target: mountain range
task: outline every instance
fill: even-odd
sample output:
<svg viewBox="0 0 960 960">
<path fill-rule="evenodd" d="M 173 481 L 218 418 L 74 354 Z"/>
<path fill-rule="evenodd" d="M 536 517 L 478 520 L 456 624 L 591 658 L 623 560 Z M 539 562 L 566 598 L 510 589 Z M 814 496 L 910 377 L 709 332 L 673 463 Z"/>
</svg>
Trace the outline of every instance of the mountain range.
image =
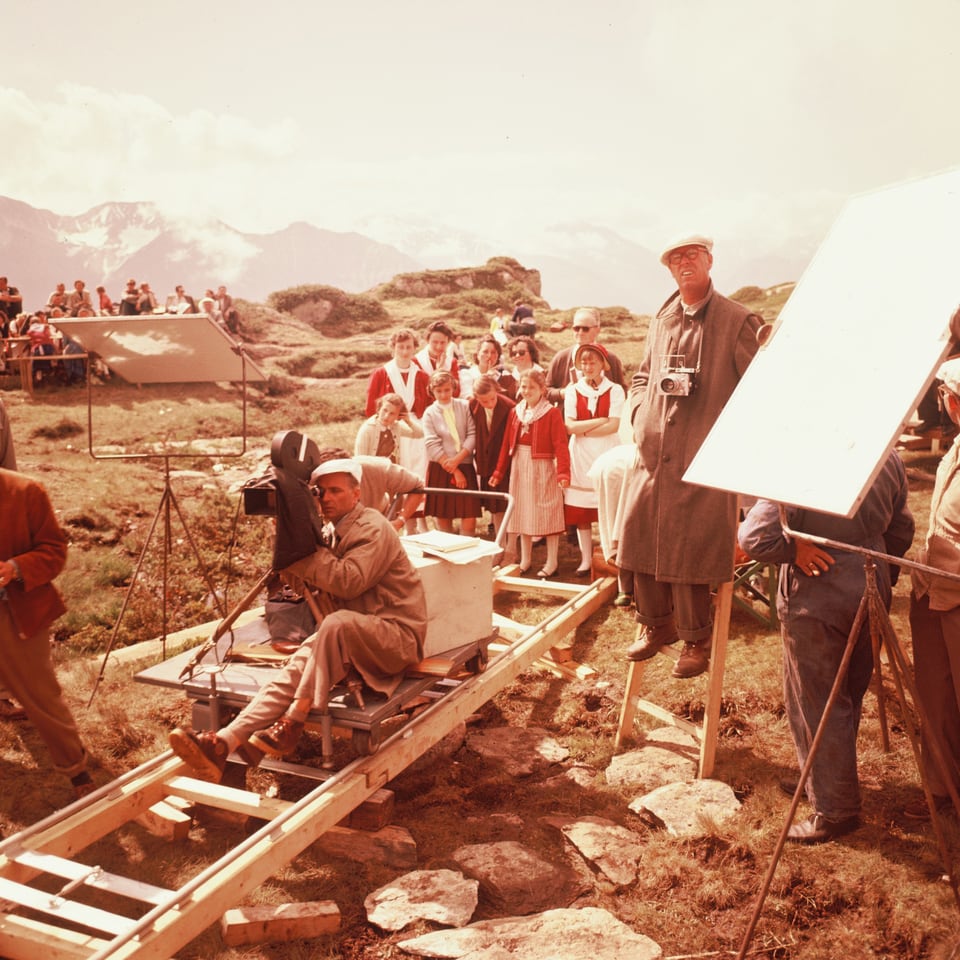
<svg viewBox="0 0 960 960">
<path fill-rule="evenodd" d="M 115 299 L 129 277 L 148 282 L 161 301 L 179 282 L 195 297 L 222 284 L 236 297 L 263 302 L 269 293 L 302 284 L 327 284 L 353 293 L 366 291 L 402 272 L 480 265 L 492 256 L 509 256 L 541 273 L 543 297 L 556 309 L 586 304 L 625 306 L 636 312 L 652 312 L 670 291 L 672 284 L 656 253 L 604 227 L 581 222 L 549 226 L 536 237 L 513 245 L 435 223 L 383 218 L 363 220 L 360 232 L 337 232 L 299 221 L 271 234 L 244 233 L 218 220 L 199 220 L 168 216 L 153 203 L 108 202 L 77 216 L 61 215 L 0 196 L 0 271 L 24 296 L 24 310 L 41 307 L 58 281 L 71 288 L 75 279 L 83 279 L 91 290 L 102 283 Z M 724 274 L 729 291 L 749 283 L 764 286 L 798 277 L 806 263 L 775 259 L 737 263 Z"/>
</svg>

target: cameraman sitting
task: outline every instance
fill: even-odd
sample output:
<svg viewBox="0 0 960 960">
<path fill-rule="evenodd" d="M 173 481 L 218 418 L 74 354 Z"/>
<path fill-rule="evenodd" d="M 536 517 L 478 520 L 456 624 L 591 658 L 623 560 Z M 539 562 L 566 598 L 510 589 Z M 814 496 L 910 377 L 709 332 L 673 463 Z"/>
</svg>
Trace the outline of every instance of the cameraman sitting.
<svg viewBox="0 0 960 960">
<path fill-rule="evenodd" d="M 204 779 L 220 781 L 229 754 L 238 748 L 248 763 L 256 764 L 264 753 L 281 757 L 293 751 L 312 708 L 326 709 L 331 687 L 355 671 L 367 686 L 389 696 L 397 687 L 405 670 L 421 659 L 427 619 L 425 598 L 420 578 L 388 521 L 378 512 L 360 504 L 361 467 L 355 460 L 331 459 L 316 468 L 311 478 L 331 540 L 330 546 L 319 546 L 313 554 L 288 566 L 281 574 L 296 587 L 304 583 L 327 593 L 338 609 L 324 617 L 316 633 L 305 641 L 278 674 L 228 726 L 216 732 L 177 728 L 170 735 L 171 748 Z"/>
</svg>

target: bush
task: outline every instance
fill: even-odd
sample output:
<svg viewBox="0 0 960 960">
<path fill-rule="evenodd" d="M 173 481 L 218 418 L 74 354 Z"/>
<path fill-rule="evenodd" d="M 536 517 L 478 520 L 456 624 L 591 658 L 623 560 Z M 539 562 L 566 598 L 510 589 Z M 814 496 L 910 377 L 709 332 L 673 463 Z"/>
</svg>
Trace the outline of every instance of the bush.
<svg viewBox="0 0 960 960">
<path fill-rule="evenodd" d="M 731 295 L 730 299 L 742 303 L 746 303 L 764 299 L 765 295 L 765 291 L 757 286 L 746 286 L 739 289 Z"/>
<path fill-rule="evenodd" d="M 273 293 L 268 296 L 268 303 L 276 310 L 297 315 L 324 336 L 341 338 L 346 335 L 380 329 L 391 323 L 391 316 L 379 300 L 368 294 L 350 294 L 329 285 L 304 285 Z"/>
</svg>

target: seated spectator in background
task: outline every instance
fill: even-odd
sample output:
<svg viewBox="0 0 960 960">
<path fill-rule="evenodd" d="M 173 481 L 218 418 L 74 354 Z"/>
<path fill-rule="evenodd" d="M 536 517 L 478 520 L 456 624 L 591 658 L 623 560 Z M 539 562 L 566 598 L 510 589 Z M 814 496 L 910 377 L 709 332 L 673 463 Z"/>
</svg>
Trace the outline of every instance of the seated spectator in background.
<svg viewBox="0 0 960 960">
<path fill-rule="evenodd" d="M 213 295 L 213 291 L 208 289 L 198 303 L 198 312 L 205 315 L 222 327 L 226 327 L 223 317 L 216 300 Z"/>
<path fill-rule="evenodd" d="M 140 311 L 139 307 L 140 293 L 135 279 L 131 278 L 126 282 L 126 286 L 120 302 L 119 311 L 119 315 L 138 315 Z"/>
<path fill-rule="evenodd" d="M 514 311 L 507 328 L 507 333 L 512 337 L 524 335 L 533 337 L 536 332 L 536 326 L 533 309 L 521 300 L 517 300 L 514 305 Z"/>
<path fill-rule="evenodd" d="M 508 357 L 513 361 L 513 367 L 510 374 L 518 385 L 522 374 L 532 370 L 543 371 L 539 363 L 539 351 L 532 337 L 522 335 L 512 339 L 507 346 Z"/>
<path fill-rule="evenodd" d="M 398 394 L 390 393 L 380 398 L 377 413 L 362 424 L 358 431 L 355 443 L 355 455 L 383 457 L 394 463 L 399 463 L 401 436 L 420 438 L 425 434 L 419 422 L 412 418 L 402 398 Z"/>
<path fill-rule="evenodd" d="M 507 524 L 507 533 L 520 536 L 520 574 L 527 574 L 532 564 L 532 545 L 535 538 L 546 537 L 547 559 L 537 576 L 544 580 L 557 574 L 560 535 L 564 529 L 563 490 L 570 482 L 570 465 L 567 435 L 560 411 L 546 400 L 545 375 L 541 369 L 525 371 L 520 380 L 521 400 L 510 413 L 505 436 L 497 466 L 489 481 L 491 488 L 498 489 L 503 482 L 510 464 L 509 492 L 514 499 L 514 507 Z"/>
<path fill-rule="evenodd" d="M 233 305 L 233 298 L 228 294 L 225 286 L 221 284 L 218 288 L 216 297 L 217 303 L 223 322 L 231 333 L 237 333 L 239 325 L 239 314 L 237 310 Z"/>
<path fill-rule="evenodd" d="M 34 316 L 27 331 L 27 335 L 30 339 L 30 352 L 32 356 L 42 357 L 49 356 L 55 353 L 55 348 L 52 331 L 46 315 L 39 310 Z M 52 371 L 52 363 L 48 360 L 41 360 L 33 363 L 33 378 L 36 383 L 42 383 L 45 374 L 49 375 Z"/>
<path fill-rule="evenodd" d="M 138 314 L 149 314 L 154 312 L 158 306 L 157 298 L 151 289 L 149 283 L 144 282 L 140 284 L 137 305 Z"/>
<path fill-rule="evenodd" d="M 360 455 L 352 458 L 362 466 L 360 489 L 360 503 L 388 517 L 395 530 L 401 532 L 419 510 L 424 498 L 422 491 L 423 480 L 404 468 L 380 457 Z M 351 455 L 341 448 L 326 447 L 319 450 L 318 467 L 330 460 L 349 460 Z"/>
<path fill-rule="evenodd" d="M 448 349 L 454 337 L 452 329 L 443 321 L 435 321 L 428 326 L 426 332 L 426 346 L 413 356 L 413 361 L 429 376 L 438 371 L 445 371 L 450 373 L 453 379 L 454 389 L 454 397 L 458 397 L 460 393 L 459 376 L 459 365 L 457 359 L 451 355 Z"/>
<path fill-rule="evenodd" d="M 87 307 L 92 311 L 92 305 L 90 293 L 85 288 L 85 282 L 77 279 L 74 283 L 74 289 L 67 297 L 67 301 L 65 311 L 66 315 L 75 317 L 81 307 Z"/>
<path fill-rule="evenodd" d="M 169 314 L 184 314 L 189 313 L 193 314 L 198 312 L 197 305 L 193 298 L 186 294 L 183 285 L 177 285 L 173 294 L 169 295 L 166 299 L 165 308 L 165 312 Z"/>
<path fill-rule="evenodd" d="M 504 372 L 501 366 L 502 352 L 499 342 L 490 334 L 485 334 L 480 338 L 474 357 L 474 366 L 461 369 L 461 390 L 463 395 L 467 397 L 471 394 L 473 385 L 479 377 L 486 375 L 491 377 L 498 382 L 498 389 L 512 398 L 516 396 L 517 383 L 512 376 Z"/>
<path fill-rule="evenodd" d="M 22 310 L 22 297 L 18 289 L 10 285 L 6 277 L 0 277 L 0 319 L 5 317 L 7 321 L 12 321 Z"/>
<path fill-rule="evenodd" d="M 505 431 L 510 412 L 515 406 L 513 399 L 501 392 L 498 380 L 489 374 L 483 374 L 472 384 L 472 396 L 468 402 L 475 425 L 475 438 L 474 462 L 480 490 L 493 491 L 490 478 L 497 466 L 505 435 Z M 498 536 L 507 504 L 499 497 L 481 500 L 481 507 L 487 509 L 492 516 L 495 532 Z M 509 478 L 510 466 L 508 462 L 500 479 L 500 491 L 506 492 L 509 488 Z"/>
<path fill-rule="evenodd" d="M 54 308 L 58 308 L 66 313 L 68 308 L 67 301 L 67 296 L 64 283 L 58 283 L 53 291 L 48 298 L 46 305 L 46 309 L 48 313 Z"/>
<path fill-rule="evenodd" d="M 107 316 L 116 314 L 116 308 L 106 291 L 104 286 L 100 285 L 96 289 L 98 296 L 98 307 L 100 315 Z"/>
<path fill-rule="evenodd" d="M 598 520 L 598 497 L 588 473 L 598 456 L 619 444 L 618 430 L 625 397 L 623 387 L 608 380 L 606 374 L 610 367 L 605 347 L 596 343 L 584 343 L 577 347 L 573 363 L 580 376 L 564 393 L 564 415 L 566 430 L 570 434 L 571 482 L 564 492 L 566 525 L 576 528 L 581 560 L 575 575 L 585 577 L 592 573 L 592 524 Z"/>
<path fill-rule="evenodd" d="M 509 339 L 508 326 L 510 321 L 506 314 L 505 308 L 499 307 L 491 319 L 489 332 L 501 346 L 505 345 Z"/>
<path fill-rule="evenodd" d="M 423 417 L 424 439 L 429 460 L 427 472 L 427 487 L 454 490 L 477 490 L 478 486 L 473 459 L 475 444 L 475 426 L 467 401 L 454 397 L 455 379 L 449 371 L 439 370 L 430 377 L 430 391 L 435 399 L 425 412 Z M 471 537 L 476 531 L 476 518 L 482 514 L 479 498 L 428 493 L 424 509 L 426 515 L 436 518 L 437 529 L 447 532 L 454 532 L 454 519 L 460 519 L 460 533 Z"/>
<path fill-rule="evenodd" d="M 562 404 L 564 387 L 578 379 L 578 373 L 572 361 L 577 348 L 583 344 L 599 342 L 600 336 L 600 311 L 595 308 L 585 308 L 581 307 L 574 313 L 572 325 L 575 340 L 574 344 L 558 351 L 552 359 L 547 372 L 548 396 L 552 403 Z M 606 375 L 610 381 L 621 386 L 626 392 L 627 386 L 621 361 L 612 351 L 606 350 L 609 369 Z"/>
</svg>

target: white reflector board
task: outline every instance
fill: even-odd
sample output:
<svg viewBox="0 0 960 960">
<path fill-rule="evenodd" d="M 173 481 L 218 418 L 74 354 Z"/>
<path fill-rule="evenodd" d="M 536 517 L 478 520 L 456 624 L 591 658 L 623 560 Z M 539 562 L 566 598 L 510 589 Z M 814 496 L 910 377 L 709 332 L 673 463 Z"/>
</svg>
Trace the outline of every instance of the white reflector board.
<svg viewBox="0 0 960 960">
<path fill-rule="evenodd" d="M 239 345 L 207 315 L 151 315 L 83 318 L 60 318 L 55 321 L 56 326 L 81 344 L 87 352 L 99 355 L 110 369 L 128 381 L 134 383 L 239 382 L 244 378 L 244 366 L 247 381 L 264 381 L 266 377 L 249 358 L 242 359 Z"/>
<path fill-rule="evenodd" d="M 949 345 L 949 324 L 960 298 L 960 170 L 854 197 L 847 203 L 781 313 L 770 341 L 760 350 L 683 477 L 685 481 L 845 516 L 852 516 L 931 380 Z"/>
</svg>

